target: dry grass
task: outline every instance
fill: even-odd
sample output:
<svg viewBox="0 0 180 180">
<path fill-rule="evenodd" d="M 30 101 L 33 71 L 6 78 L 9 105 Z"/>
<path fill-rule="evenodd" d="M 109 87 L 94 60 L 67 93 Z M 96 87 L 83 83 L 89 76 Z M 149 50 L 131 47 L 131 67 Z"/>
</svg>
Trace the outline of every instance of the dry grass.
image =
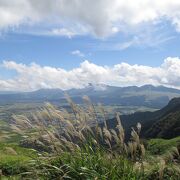
<svg viewBox="0 0 180 180">
<path fill-rule="evenodd" d="M 66 96 L 68 101 L 71 107 L 72 112 L 68 112 L 64 109 L 59 110 L 55 108 L 52 104 L 46 103 L 45 107 L 28 118 L 22 115 L 13 115 L 13 122 L 11 125 L 12 128 L 16 133 L 23 134 L 31 130 L 38 132 L 34 138 L 42 139 L 42 143 L 47 142 L 53 147 L 53 152 L 58 153 L 66 150 L 71 151 L 75 151 L 82 148 L 86 144 L 90 143 L 94 148 L 102 146 L 110 152 L 114 149 L 119 153 L 124 155 L 125 154 L 130 157 L 134 160 L 142 158 L 145 156 L 145 149 L 143 145 L 140 141 L 139 135 L 141 130 L 141 126 L 138 122 L 136 130 L 132 127 L 131 139 L 127 144 L 125 141 L 125 131 L 121 123 L 120 116 L 117 112 L 117 115 L 116 113 L 117 125 L 116 129 L 109 129 L 106 122 L 107 118 L 107 115 L 103 107 L 99 104 L 102 114 L 102 119 L 104 119 L 103 125 L 99 125 L 99 124 L 95 108 L 88 97 L 86 96 L 83 97 L 87 108 L 83 108 L 75 104 L 67 94 Z"/>
<path fill-rule="evenodd" d="M 140 139 L 141 125 L 139 122 L 136 127 L 132 129 L 131 133 L 131 137 L 129 141 L 125 141 L 125 131 L 122 125 L 119 113 L 116 114 L 117 125 L 115 129 L 109 129 L 106 122 L 108 118 L 107 114 L 104 109 L 100 104 L 99 107 L 101 110 L 101 115 L 104 123 L 99 123 L 97 114 L 94 106 L 91 102 L 89 98 L 85 95 L 83 98 L 85 102 L 86 108 L 83 108 L 75 104 L 67 94 L 66 96 L 67 100 L 71 107 L 72 112 L 68 112 L 64 109 L 59 109 L 55 108 L 52 104 L 46 103 L 45 107 L 41 109 L 30 117 L 29 118 L 21 115 L 13 115 L 13 122 L 11 125 L 12 129 L 17 133 L 21 134 L 25 134 L 30 131 L 35 132 L 33 138 L 41 142 L 42 145 L 51 147 L 51 154 L 59 155 L 64 152 L 69 152 L 73 153 L 80 152 L 88 152 L 88 154 L 90 149 L 94 152 L 98 151 L 102 149 L 107 152 L 112 162 L 113 157 L 122 156 L 130 160 L 134 163 L 134 169 L 144 173 L 150 169 L 150 164 L 145 159 L 146 155 L 146 151 L 144 146 Z M 169 159 L 173 159 L 173 156 L 177 155 L 179 156 L 177 149 L 173 148 L 171 152 L 164 157 L 159 158 L 158 177 L 159 179 L 163 179 L 164 171 L 166 167 L 166 163 Z"/>
</svg>

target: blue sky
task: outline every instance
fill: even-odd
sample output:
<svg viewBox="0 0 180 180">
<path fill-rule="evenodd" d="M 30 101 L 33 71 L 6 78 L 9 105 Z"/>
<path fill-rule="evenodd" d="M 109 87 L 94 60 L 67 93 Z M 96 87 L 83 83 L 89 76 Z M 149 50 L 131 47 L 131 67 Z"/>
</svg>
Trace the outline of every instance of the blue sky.
<svg viewBox="0 0 180 180">
<path fill-rule="evenodd" d="M 180 66 L 180 53 L 179 49 L 180 45 L 180 2 L 176 0 L 159 1 L 139 0 L 135 2 L 130 0 L 113 1 L 109 0 L 103 1 L 73 0 L 69 3 L 64 0 L 57 0 L 53 1 L 47 0 L 15 0 L 13 1 L 7 0 L 0 2 L 0 12 L 2 19 L 0 22 L 0 90 L 9 90 L 13 89 L 22 91 L 35 90 L 41 88 L 60 88 L 64 89 L 85 87 L 89 82 L 121 86 L 132 85 L 141 85 L 150 83 L 156 85 L 162 85 L 179 88 L 180 84 L 178 80 L 180 75 L 176 71 L 172 74 L 174 67 L 177 71 Z M 57 75 L 64 77 L 57 80 Z M 152 72 L 156 74 L 152 78 Z M 159 74 L 163 76 L 159 78 Z"/>
<path fill-rule="evenodd" d="M 0 58 L 1 56 L 0 64 L 5 60 L 13 60 L 19 63 L 31 64 L 29 63 L 34 62 L 41 65 L 46 66 L 61 67 L 67 69 L 71 69 L 79 66 L 79 64 L 85 60 L 89 60 L 89 61 L 99 65 L 106 65 L 111 66 L 122 62 L 126 62 L 130 64 L 136 64 L 152 66 L 159 66 L 163 61 L 167 57 L 179 57 L 180 55 L 179 46 L 180 48 L 180 34 L 172 29 L 171 24 L 167 24 L 166 28 L 161 31 L 158 31 L 158 34 L 152 34 L 149 41 L 153 44 L 148 44 L 142 40 L 139 45 L 138 43 L 123 49 L 115 47 L 118 44 L 122 45 L 125 43 L 133 39 L 133 35 L 125 35 L 122 33 L 118 33 L 115 35 L 103 39 L 87 34 L 88 35 L 77 36 L 69 38 L 65 36 L 57 36 L 37 35 L 20 33 L 16 33 L 8 32 L 2 35 L 0 39 Z M 80 56 L 71 53 L 76 50 L 80 51 L 84 56 Z M 165 34 L 161 37 L 157 41 L 157 38 L 163 33 Z"/>
</svg>

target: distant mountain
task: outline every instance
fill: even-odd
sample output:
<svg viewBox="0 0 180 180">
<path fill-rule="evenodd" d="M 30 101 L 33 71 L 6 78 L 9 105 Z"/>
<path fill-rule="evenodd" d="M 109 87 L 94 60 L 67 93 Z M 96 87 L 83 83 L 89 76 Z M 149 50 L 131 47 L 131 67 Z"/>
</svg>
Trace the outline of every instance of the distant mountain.
<svg viewBox="0 0 180 180">
<path fill-rule="evenodd" d="M 126 131 L 128 138 L 130 135 L 131 127 L 135 127 L 138 121 L 142 124 L 142 136 L 148 138 L 165 138 L 169 139 L 175 137 L 180 136 L 180 98 L 174 98 L 169 102 L 167 106 L 166 106 L 160 110 L 153 112 L 137 112 L 133 114 L 127 115 L 122 115 L 121 117 L 122 123 Z M 116 119 L 111 119 L 107 121 L 109 128 L 115 128 L 116 126 Z"/>
<path fill-rule="evenodd" d="M 32 92 L 15 92 L 9 93 L 11 92 L 5 93 L 0 93 L 0 105 L 12 103 L 20 103 L 37 102 L 41 102 L 50 101 L 50 102 L 58 100 L 59 98 L 63 98 L 64 96 L 64 91 L 59 89 L 42 89 Z"/>
<path fill-rule="evenodd" d="M 0 91 L 0 95 L 3 94 L 14 94 L 19 92 L 11 91 Z"/>
<path fill-rule="evenodd" d="M 65 91 L 58 89 L 41 89 L 37 91 L 32 92 L 16 93 L 7 93 L 0 94 L 0 104 L 14 103 L 19 102 L 41 102 L 48 101 L 54 103 L 66 103 L 64 95 L 65 92 L 69 94 L 74 101 L 79 104 L 83 103 L 82 96 L 85 95 L 89 96 L 93 103 L 101 103 L 107 105 L 111 105 L 134 106 L 144 106 L 157 109 L 161 108 L 166 105 L 172 98 L 176 97 L 180 97 L 180 90 L 165 87 L 161 86 L 156 87 L 151 85 L 147 85 L 139 87 L 135 86 L 121 87 L 110 86 L 101 84 L 89 84 L 89 86 L 81 89 L 72 89 Z"/>
</svg>

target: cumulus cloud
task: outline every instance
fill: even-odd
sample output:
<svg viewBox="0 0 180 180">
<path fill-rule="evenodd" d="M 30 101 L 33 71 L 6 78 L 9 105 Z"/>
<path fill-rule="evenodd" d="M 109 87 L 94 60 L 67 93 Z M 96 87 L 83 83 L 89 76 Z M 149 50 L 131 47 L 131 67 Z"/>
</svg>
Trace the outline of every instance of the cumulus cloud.
<svg viewBox="0 0 180 180">
<path fill-rule="evenodd" d="M 52 0 L 0 0 L 0 18 L 1 16 L 0 27 L 2 29 L 8 29 L 14 27 L 21 27 L 21 25 L 28 25 L 32 26 L 37 24 L 41 22 L 46 22 L 47 26 L 52 28 L 54 26 L 56 27 L 54 33 L 59 35 L 66 34 L 71 34 L 67 36 L 71 36 L 74 32 L 73 28 L 79 26 L 79 32 L 87 32 L 95 35 L 101 37 L 108 36 L 112 34 L 116 33 L 120 31 L 127 31 L 136 27 L 140 26 L 145 23 L 155 24 L 164 19 L 168 21 L 175 27 L 178 32 L 180 31 L 180 1 L 178 0 L 109 0 Z"/>
<path fill-rule="evenodd" d="M 17 75 L 12 78 L 8 79 L 0 79 L 0 90 L 28 91 L 30 91 L 42 88 L 59 88 L 63 89 L 78 88 L 82 88 L 86 86 L 90 83 L 96 84 L 100 83 L 110 85 L 120 86 L 137 85 L 151 84 L 156 85 L 163 85 L 171 87 L 180 88 L 180 58 L 176 57 L 175 58 L 169 57 L 158 67 L 154 67 L 139 65 L 131 65 L 126 63 L 122 63 L 112 66 L 114 67 L 104 66 L 99 66 L 88 61 L 81 63 L 79 67 L 71 70 L 65 70 L 65 69 L 46 66 L 41 66 L 37 64 L 33 63 L 29 65 L 22 64 L 18 64 L 13 61 L 4 61 L 2 66 L 7 69 L 16 71 Z"/>
<path fill-rule="evenodd" d="M 75 50 L 70 53 L 73 55 L 75 55 L 81 57 L 85 57 L 84 53 L 83 53 L 79 50 Z"/>
</svg>

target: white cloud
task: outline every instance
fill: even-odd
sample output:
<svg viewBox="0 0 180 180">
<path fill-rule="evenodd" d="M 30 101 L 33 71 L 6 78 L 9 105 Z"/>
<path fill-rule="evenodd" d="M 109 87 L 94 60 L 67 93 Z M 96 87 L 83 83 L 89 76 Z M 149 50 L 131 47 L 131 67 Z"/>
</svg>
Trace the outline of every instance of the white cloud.
<svg viewBox="0 0 180 180">
<path fill-rule="evenodd" d="M 77 25 L 81 27 L 83 33 L 85 29 L 85 31 L 100 37 L 105 37 L 123 30 L 124 32 L 131 31 L 135 31 L 136 27 L 142 27 L 141 25 L 149 23 L 150 24 L 155 24 L 164 19 L 168 21 L 175 27 L 177 31 L 180 31 L 180 1 L 178 0 L 109 0 L 52 0 L 0 0 L 0 15 L 1 19 L 0 24 L 0 29 L 8 29 L 13 27 L 30 26 L 34 26 L 42 22 L 52 29 L 55 29 L 55 34 L 69 34 L 69 31 L 73 33 L 72 28 L 76 27 Z M 59 25 L 60 29 L 56 27 Z M 72 34 L 70 32 L 70 37 Z"/>
<path fill-rule="evenodd" d="M 152 35 L 142 34 L 144 35 L 139 34 L 141 35 L 135 36 L 131 39 L 128 41 L 127 41 L 120 43 L 114 43 L 113 45 L 109 46 L 107 46 L 107 49 L 112 50 L 123 50 L 133 46 L 140 47 L 151 47 L 160 48 L 160 45 L 169 41 L 175 38 L 175 36 L 167 36 L 162 34 L 158 35 L 150 36 Z"/>
<path fill-rule="evenodd" d="M 158 85 L 163 85 L 171 87 L 180 88 L 180 58 L 176 57 L 175 58 L 169 57 L 165 59 L 162 65 L 158 67 L 154 67 L 139 65 L 130 65 L 126 63 L 122 63 L 112 66 L 114 67 L 103 66 L 99 66 L 88 61 L 84 61 L 80 66 L 69 71 L 61 68 L 57 68 L 46 66 L 43 67 L 37 64 L 33 63 L 29 65 L 19 64 L 13 61 L 6 61 L 3 63 L 3 67 L 9 70 L 14 70 L 18 73 L 15 77 L 8 79 L 0 79 L 0 90 L 28 91 L 35 90 L 41 88 L 59 88 L 64 89 L 77 88 L 81 88 L 91 83 L 97 84 L 100 83 L 104 84 L 120 86 L 137 85 L 149 84 Z"/>
<path fill-rule="evenodd" d="M 75 50 L 70 53 L 73 55 L 75 55 L 81 57 L 85 57 L 84 53 L 83 53 L 79 50 Z"/>
<path fill-rule="evenodd" d="M 71 38 L 76 35 L 76 32 L 71 31 L 65 28 L 61 28 L 57 29 L 52 29 L 49 33 L 49 35 L 62 36 L 68 36 L 66 37 Z"/>
</svg>

